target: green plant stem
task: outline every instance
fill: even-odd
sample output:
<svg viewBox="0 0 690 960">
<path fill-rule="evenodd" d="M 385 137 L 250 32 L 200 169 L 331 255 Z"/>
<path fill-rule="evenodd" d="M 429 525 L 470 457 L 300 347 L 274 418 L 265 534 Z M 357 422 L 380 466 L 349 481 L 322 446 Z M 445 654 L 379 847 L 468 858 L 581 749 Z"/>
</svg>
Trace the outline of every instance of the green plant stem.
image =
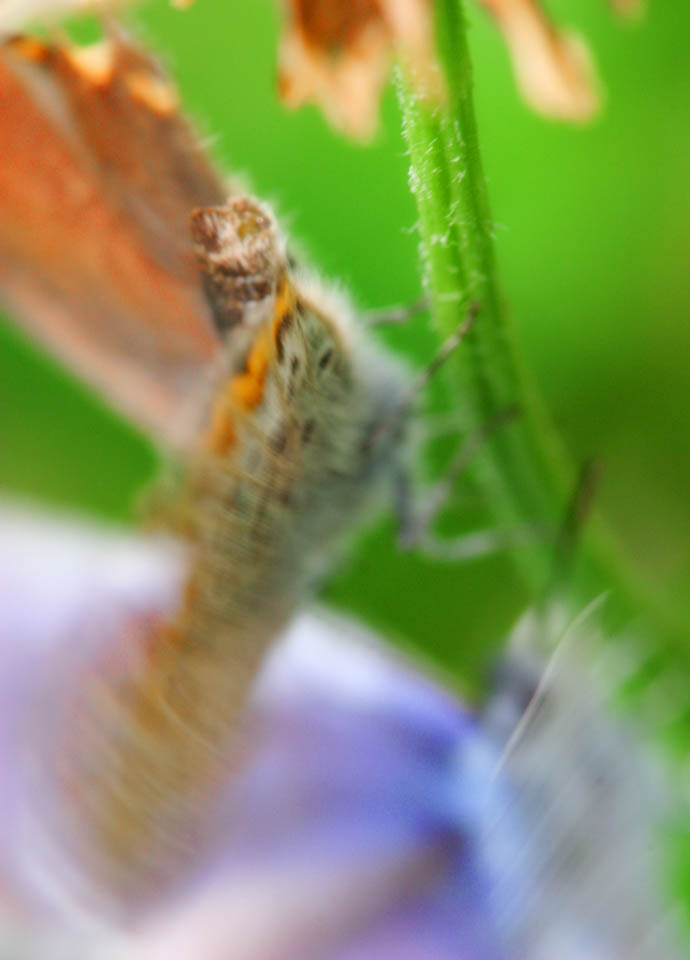
<svg viewBox="0 0 690 960">
<path fill-rule="evenodd" d="M 513 554 L 536 600 L 554 575 L 554 542 L 574 488 L 577 471 L 568 462 L 519 361 L 497 279 L 491 219 L 480 156 L 472 95 L 472 79 L 461 0 L 436 0 L 439 59 L 445 75 L 447 96 L 441 104 L 424 99 L 403 77 L 399 84 L 404 130 L 410 157 L 410 183 L 418 208 L 421 255 L 437 328 L 444 337 L 456 329 L 472 303 L 480 304 L 479 316 L 456 358 L 457 397 L 470 424 L 480 428 L 501 410 L 516 404 L 522 413 L 515 423 L 491 438 L 476 467 L 489 506 L 502 526 L 530 527 L 535 533 L 534 544 Z M 649 595 L 649 588 L 632 578 L 600 521 L 594 519 L 580 539 L 578 563 L 567 578 L 573 609 L 577 610 L 602 591 L 612 592 L 607 611 L 615 629 L 645 614 L 654 640 L 647 651 L 657 657 L 661 648 L 670 645 L 674 653 L 687 661 L 687 646 L 668 610 Z"/>
</svg>

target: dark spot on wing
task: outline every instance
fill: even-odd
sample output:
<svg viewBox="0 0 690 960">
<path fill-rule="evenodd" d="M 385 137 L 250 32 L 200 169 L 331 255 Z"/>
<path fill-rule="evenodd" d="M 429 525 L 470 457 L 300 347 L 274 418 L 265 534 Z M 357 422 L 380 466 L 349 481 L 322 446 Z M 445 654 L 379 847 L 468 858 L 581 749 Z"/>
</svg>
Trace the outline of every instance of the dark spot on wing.
<svg viewBox="0 0 690 960">
<path fill-rule="evenodd" d="M 284 338 L 291 328 L 294 322 L 294 316 L 291 312 L 284 316 L 279 325 L 275 335 L 276 350 L 278 362 L 282 364 L 285 358 Z"/>
<path fill-rule="evenodd" d="M 323 370 L 327 368 L 331 361 L 333 356 L 333 352 L 332 348 L 327 348 L 324 352 L 320 358 L 318 364 L 320 369 Z"/>
<path fill-rule="evenodd" d="M 270 501 L 268 496 L 264 495 L 258 503 L 254 517 L 254 521 L 253 528 L 255 532 L 263 523 L 267 515 Z"/>
<path fill-rule="evenodd" d="M 273 450 L 278 453 L 283 453 L 287 446 L 287 429 L 283 426 L 276 431 L 270 439 L 270 444 Z"/>
<path fill-rule="evenodd" d="M 316 426 L 316 422 L 312 417 L 311 419 L 306 420 L 303 426 L 301 435 L 302 443 L 305 445 L 309 443 L 314 433 Z"/>
</svg>

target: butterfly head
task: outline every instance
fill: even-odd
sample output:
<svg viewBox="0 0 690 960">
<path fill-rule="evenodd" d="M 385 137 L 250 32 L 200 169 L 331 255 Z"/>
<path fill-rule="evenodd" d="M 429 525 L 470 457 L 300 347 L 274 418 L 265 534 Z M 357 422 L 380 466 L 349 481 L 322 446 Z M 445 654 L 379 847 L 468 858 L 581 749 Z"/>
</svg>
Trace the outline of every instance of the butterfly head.
<svg viewBox="0 0 690 960">
<path fill-rule="evenodd" d="M 272 311 L 274 301 L 286 268 L 286 259 L 284 247 L 271 212 L 255 200 L 246 196 L 232 197 L 225 206 L 200 209 L 193 214 L 191 224 L 193 241 L 216 331 L 223 337 L 240 328 L 248 331 L 260 325 Z"/>
</svg>

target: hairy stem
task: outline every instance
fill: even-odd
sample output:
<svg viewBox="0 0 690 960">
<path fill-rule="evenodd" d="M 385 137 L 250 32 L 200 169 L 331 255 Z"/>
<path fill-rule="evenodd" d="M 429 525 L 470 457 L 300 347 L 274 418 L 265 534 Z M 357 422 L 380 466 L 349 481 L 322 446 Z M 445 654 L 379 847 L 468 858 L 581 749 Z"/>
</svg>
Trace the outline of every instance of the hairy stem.
<svg viewBox="0 0 690 960">
<path fill-rule="evenodd" d="M 479 481 L 497 521 L 504 526 L 532 526 L 536 533 L 533 544 L 514 553 L 517 564 L 537 599 L 554 579 L 554 552 L 575 490 L 577 471 L 568 462 L 519 361 L 505 304 L 497 280 L 491 218 L 479 149 L 472 95 L 472 78 L 461 0 L 436 0 L 438 49 L 448 94 L 441 104 L 429 102 L 401 77 L 399 88 L 404 130 L 410 157 L 410 185 L 416 199 L 419 218 L 420 250 L 436 326 L 443 337 L 454 331 L 472 304 L 480 304 L 479 316 L 456 358 L 457 399 L 470 423 L 477 429 L 507 408 L 517 405 L 522 415 L 488 442 L 478 464 Z M 600 521 L 594 519 L 586 533 L 578 532 L 579 560 L 560 584 L 567 587 L 576 610 L 602 591 L 612 591 L 607 607 L 611 626 L 617 628 L 642 615 L 648 620 L 647 633 L 655 638 L 647 653 L 657 657 L 663 647 L 687 661 L 687 647 L 667 608 L 649 597 L 649 587 L 636 582 L 620 559 Z"/>
</svg>

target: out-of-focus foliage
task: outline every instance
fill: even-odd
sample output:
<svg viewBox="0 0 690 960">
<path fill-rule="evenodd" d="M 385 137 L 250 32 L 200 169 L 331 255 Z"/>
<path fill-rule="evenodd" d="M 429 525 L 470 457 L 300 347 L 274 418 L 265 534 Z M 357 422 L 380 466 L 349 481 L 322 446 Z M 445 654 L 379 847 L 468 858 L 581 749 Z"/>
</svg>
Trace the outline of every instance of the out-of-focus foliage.
<svg viewBox="0 0 690 960">
<path fill-rule="evenodd" d="M 687 479 L 690 472 L 688 381 L 690 290 L 687 283 L 687 224 L 690 214 L 687 184 L 689 90 L 683 71 L 689 33 L 681 5 L 652 4 L 640 25 L 620 25 L 604 5 L 560 1 L 551 11 L 561 24 L 573 23 L 588 36 L 607 88 L 603 116 L 591 126 L 576 130 L 537 118 L 519 101 L 501 40 L 483 13 L 470 8 L 480 133 L 492 204 L 503 287 L 510 301 L 523 351 L 551 412 L 576 458 L 599 453 L 606 468 L 598 500 L 640 570 L 690 616 Z M 230 169 L 246 172 L 257 192 L 275 202 L 312 258 L 329 274 L 341 278 L 364 307 L 409 302 L 420 294 L 413 203 L 406 184 L 407 165 L 393 96 L 386 98 L 383 129 L 371 148 L 354 147 L 331 132 L 313 108 L 290 114 L 280 106 L 274 91 L 277 11 L 273 4 L 200 0 L 183 14 L 156 0 L 135 13 L 137 25 L 163 52 L 203 130 L 214 138 L 214 152 Z M 3 487 L 119 518 L 131 516 L 131 500 L 153 470 L 153 456 L 141 441 L 3 328 L 0 332 L 0 483 Z M 460 567 L 442 566 L 396 552 L 390 525 L 368 536 L 329 591 L 332 598 L 470 676 L 519 610 L 523 592 L 508 558 L 495 558 Z M 391 333 L 389 339 L 420 363 L 433 351 L 433 339 L 422 321 Z M 467 527 L 483 521 L 476 508 L 464 517 Z"/>
</svg>

